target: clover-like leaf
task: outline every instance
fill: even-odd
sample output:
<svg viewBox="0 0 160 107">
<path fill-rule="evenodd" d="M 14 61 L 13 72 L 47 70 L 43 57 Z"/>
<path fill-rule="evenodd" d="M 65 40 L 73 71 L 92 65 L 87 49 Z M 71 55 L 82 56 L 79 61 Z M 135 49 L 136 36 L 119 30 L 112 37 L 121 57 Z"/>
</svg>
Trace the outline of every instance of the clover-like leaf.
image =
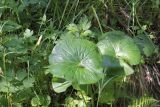
<svg viewBox="0 0 160 107">
<path fill-rule="evenodd" d="M 118 31 L 111 31 L 113 32 L 109 32 L 105 34 L 105 38 L 102 40 L 98 42 L 97 46 L 98 46 L 100 50 L 103 55 L 106 55 L 118 58 L 118 59 L 122 59 L 124 60 L 131 65 L 135 65 L 140 63 L 141 59 L 140 52 L 137 46 L 132 39 L 133 38 L 131 38 L 127 36 L 122 32 Z"/>
<path fill-rule="evenodd" d="M 54 47 L 52 52 L 49 58 L 49 61 L 51 65 L 48 70 L 52 73 L 54 77 L 64 78 L 65 79 L 70 81 L 75 82 L 79 84 L 90 84 L 95 83 L 103 77 L 103 72 L 101 64 L 102 64 L 102 60 L 101 56 L 98 51 L 97 46 L 93 43 L 87 40 L 82 39 L 70 38 L 68 39 L 62 40 Z"/>
</svg>

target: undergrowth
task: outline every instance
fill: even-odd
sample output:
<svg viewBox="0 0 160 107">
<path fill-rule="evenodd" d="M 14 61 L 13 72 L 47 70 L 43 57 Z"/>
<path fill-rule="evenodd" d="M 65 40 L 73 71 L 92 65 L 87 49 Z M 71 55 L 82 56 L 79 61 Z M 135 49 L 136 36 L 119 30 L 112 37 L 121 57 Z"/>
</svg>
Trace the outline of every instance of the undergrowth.
<svg viewBox="0 0 160 107">
<path fill-rule="evenodd" d="M 68 107 L 153 107 L 158 106 L 159 99 L 160 94 L 159 90 L 160 86 L 160 56 L 159 52 L 160 34 L 159 30 L 160 26 L 160 0 L 87 0 L 1 0 L 0 3 L 0 107 L 55 107 L 59 107 L 63 106 Z"/>
</svg>

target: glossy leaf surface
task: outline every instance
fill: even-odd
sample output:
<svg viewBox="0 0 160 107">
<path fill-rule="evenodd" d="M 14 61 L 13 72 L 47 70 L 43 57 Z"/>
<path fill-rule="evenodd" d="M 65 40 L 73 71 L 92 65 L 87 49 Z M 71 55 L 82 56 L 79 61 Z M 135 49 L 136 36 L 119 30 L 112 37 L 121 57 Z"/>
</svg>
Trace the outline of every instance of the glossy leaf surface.
<svg viewBox="0 0 160 107">
<path fill-rule="evenodd" d="M 133 38 L 131 38 L 127 36 L 122 32 L 118 31 L 112 31 L 114 32 L 109 32 L 105 34 L 105 38 L 102 40 L 97 44 L 100 50 L 103 55 L 106 55 L 118 58 L 118 59 L 122 59 L 126 61 L 128 63 L 132 65 L 136 65 L 136 64 L 140 63 L 141 58 L 140 53 L 140 52 L 137 46 L 132 39 Z"/>
<path fill-rule="evenodd" d="M 65 40 L 61 40 L 54 48 L 49 58 L 49 61 L 51 65 L 49 68 L 50 72 L 52 73 L 54 77 L 64 78 L 65 79 L 73 82 L 77 82 L 79 84 L 88 84 L 95 83 L 103 77 L 102 66 L 101 67 L 102 61 L 102 60 L 101 56 L 98 51 L 97 46 L 93 43 L 87 40 L 79 39 L 72 38 L 68 39 L 65 38 Z"/>
</svg>

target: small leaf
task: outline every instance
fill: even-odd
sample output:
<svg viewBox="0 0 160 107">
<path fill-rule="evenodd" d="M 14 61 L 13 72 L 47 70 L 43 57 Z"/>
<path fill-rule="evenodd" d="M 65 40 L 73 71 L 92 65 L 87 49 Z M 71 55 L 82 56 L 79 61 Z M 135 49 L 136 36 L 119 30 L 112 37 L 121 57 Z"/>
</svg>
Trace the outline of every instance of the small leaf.
<svg viewBox="0 0 160 107">
<path fill-rule="evenodd" d="M 4 80 L 2 80 L 0 81 L 0 85 L 1 89 L 0 87 L 0 92 L 6 92 L 6 94 L 9 90 L 8 91 L 9 83 Z"/>
<path fill-rule="evenodd" d="M 147 30 L 147 25 L 143 25 L 142 28 L 143 31 Z"/>
<path fill-rule="evenodd" d="M 79 35 L 83 36 L 87 36 L 92 34 L 93 33 L 89 30 L 87 30 L 83 32 Z"/>
<path fill-rule="evenodd" d="M 15 74 L 17 74 L 17 78 L 16 76 L 17 80 L 19 80 L 20 81 L 24 79 L 27 75 L 27 73 L 26 72 L 22 70 L 23 71 L 19 71 Z"/>
<path fill-rule="evenodd" d="M 45 13 L 42 18 L 42 21 L 45 22 L 46 22 L 46 18 L 47 20 L 46 15 Z"/>
<path fill-rule="evenodd" d="M 19 90 L 18 89 L 17 87 L 13 85 L 9 82 L 3 79 L 0 81 L 0 92 L 8 93 L 9 92 L 13 92 L 13 93 Z"/>
<path fill-rule="evenodd" d="M 6 32 L 10 32 L 20 29 L 22 26 L 13 21 L 9 20 L 5 22 L 4 23 L 4 27 L 3 25 L 2 31 Z"/>
<path fill-rule="evenodd" d="M 84 91 L 80 91 L 82 92 L 78 91 L 76 94 L 79 98 L 85 100 L 83 101 L 87 102 L 92 99 L 90 98 L 92 97 L 88 97 Z"/>
<path fill-rule="evenodd" d="M 78 100 L 74 98 L 70 97 L 67 97 L 65 103 L 65 107 L 89 107 L 85 101 L 83 100 Z"/>
<path fill-rule="evenodd" d="M 91 26 L 91 20 L 90 22 L 86 16 L 82 18 L 81 19 L 79 22 L 78 26 L 79 30 L 84 30 L 82 31 L 88 30 Z"/>
<path fill-rule="evenodd" d="M 30 96 L 34 95 L 33 94 L 31 88 L 24 88 L 22 89 L 17 91 L 16 93 L 12 94 L 13 96 L 13 101 L 16 102 L 22 102 L 30 99 Z"/>
<path fill-rule="evenodd" d="M 35 98 L 32 98 L 31 103 L 32 106 L 40 106 L 41 104 L 40 99 L 36 98 L 38 97 L 33 97 Z"/>
<path fill-rule="evenodd" d="M 13 107 L 23 107 L 21 103 L 15 103 Z"/>
<path fill-rule="evenodd" d="M 122 60 L 120 60 L 120 65 L 123 66 L 125 73 L 126 77 L 128 75 L 130 75 L 134 73 L 134 70 L 131 68 L 133 67 L 130 67 L 127 63 Z"/>
<path fill-rule="evenodd" d="M 69 32 L 73 33 L 78 32 L 78 28 L 76 24 L 72 23 L 73 24 L 69 24 L 67 27 L 67 30 L 69 30 Z"/>
<path fill-rule="evenodd" d="M 73 84 L 69 81 L 65 81 L 64 83 L 52 82 L 52 86 L 55 92 L 59 93 L 64 92 L 65 92 L 68 87 L 72 85 Z"/>
<path fill-rule="evenodd" d="M 13 52 L 20 53 L 26 53 L 27 49 L 27 48 L 24 47 L 24 43 L 23 39 L 16 36 L 14 36 L 10 38 L 4 43 L 4 46 L 8 48 L 8 50 Z"/>
<path fill-rule="evenodd" d="M 49 107 L 47 106 L 50 104 L 51 100 L 50 96 L 46 95 L 41 96 L 43 95 L 38 95 L 34 97 L 33 97 L 31 101 L 31 105 L 35 107 L 40 106 L 44 107 L 43 106 Z"/>
<path fill-rule="evenodd" d="M 26 29 L 23 35 L 24 35 L 25 38 L 31 37 L 33 34 L 33 30 L 31 31 L 30 29 Z"/>
<path fill-rule="evenodd" d="M 26 78 L 23 82 L 24 87 L 27 88 L 33 87 L 33 82 L 34 84 L 35 80 L 33 77 L 28 77 L 30 78 Z"/>
</svg>

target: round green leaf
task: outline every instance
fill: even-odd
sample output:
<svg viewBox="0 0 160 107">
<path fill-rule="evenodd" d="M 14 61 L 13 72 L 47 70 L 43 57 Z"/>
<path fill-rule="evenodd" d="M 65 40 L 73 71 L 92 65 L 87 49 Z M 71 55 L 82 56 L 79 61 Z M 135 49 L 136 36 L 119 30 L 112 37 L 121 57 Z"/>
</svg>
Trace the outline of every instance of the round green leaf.
<svg viewBox="0 0 160 107">
<path fill-rule="evenodd" d="M 54 77 L 64 78 L 65 79 L 73 82 L 77 82 L 79 84 L 90 84 L 95 83 L 103 77 L 102 66 L 102 60 L 101 56 L 98 51 L 97 46 L 93 43 L 89 41 L 88 40 L 71 38 L 67 39 L 65 37 L 65 40 L 62 40 L 58 42 L 58 43 L 53 49 L 52 53 L 49 58 L 49 61 L 51 65 L 49 68 L 49 72 L 51 72 L 52 73 Z"/>
<path fill-rule="evenodd" d="M 126 61 L 127 62 L 132 65 L 136 65 L 136 64 L 140 63 L 141 59 L 140 52 L 137 46 L 132 39 L 133 38 L 131 38 L 127 36 L 122 32 L 118 31 L 111 31 L 113 32 L 109 32 L 105 34 L 105 38 L 102 40 L 97 43 L 99 44 L 97 44 L 100 50 L 103 55 L 106 55 L 118 58 L 118 59 L 122 59 Z"/>
</svg>

